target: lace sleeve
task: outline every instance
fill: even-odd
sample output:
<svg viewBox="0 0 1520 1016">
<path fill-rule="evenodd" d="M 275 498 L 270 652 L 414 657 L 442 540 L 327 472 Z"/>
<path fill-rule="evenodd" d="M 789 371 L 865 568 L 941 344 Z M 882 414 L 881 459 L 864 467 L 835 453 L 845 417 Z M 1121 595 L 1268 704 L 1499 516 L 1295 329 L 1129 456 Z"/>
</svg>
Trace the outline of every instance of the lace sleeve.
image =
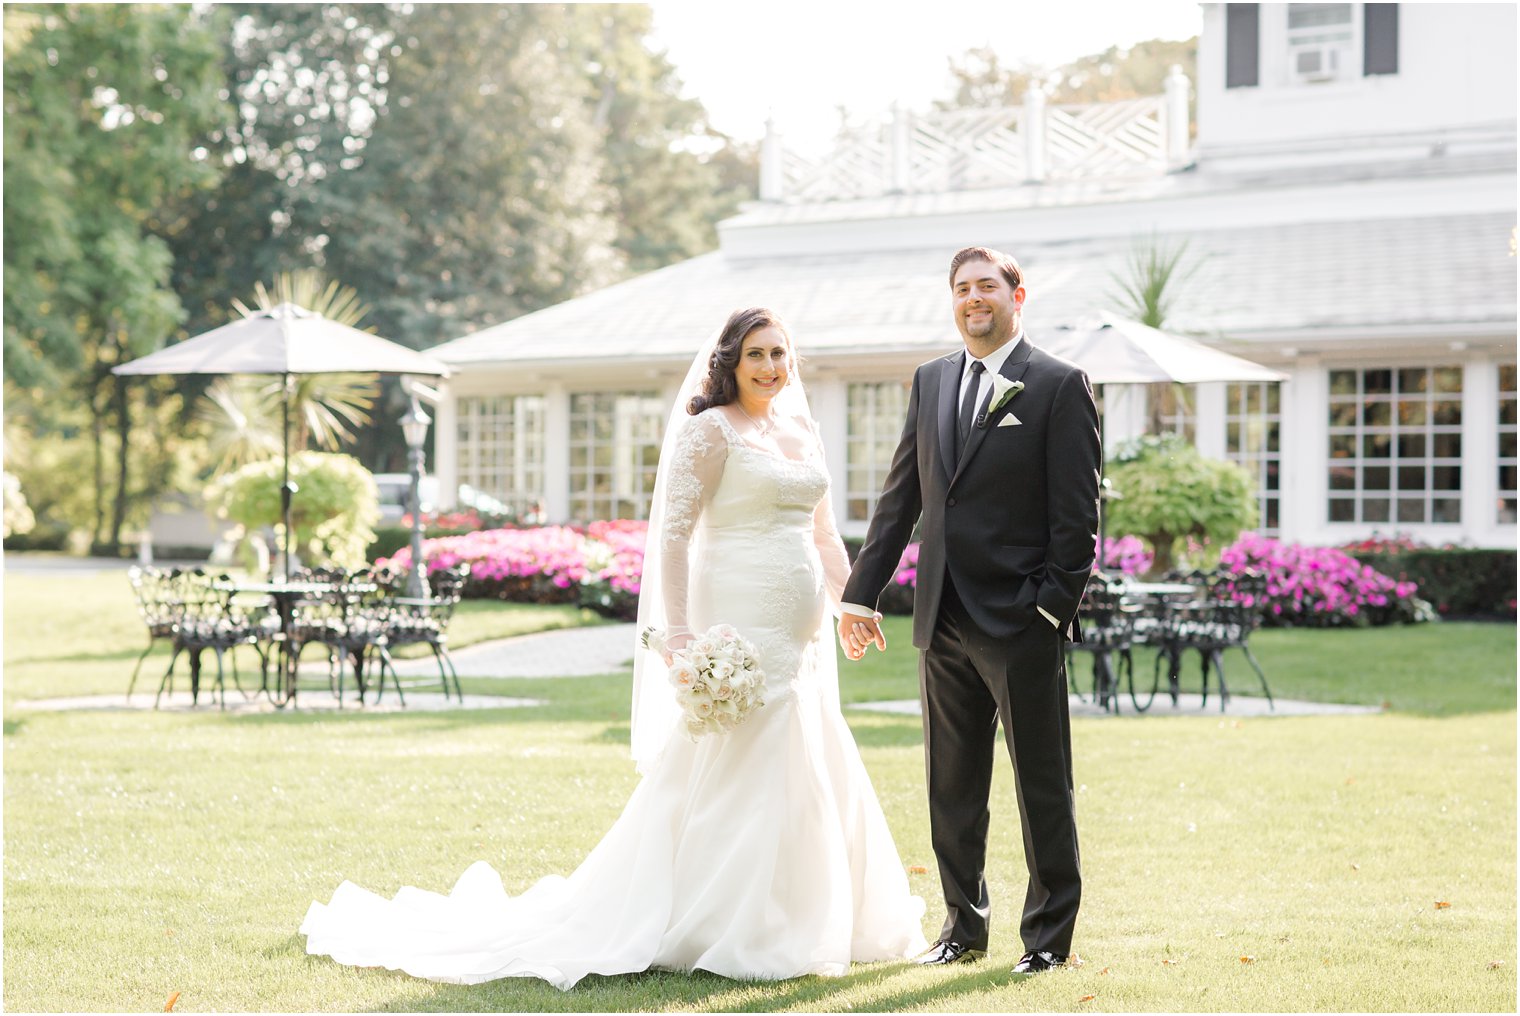
<svg viewBox="0 0 1520 1016">
<path fill-rule="evenodd" d="M 667 465 L 666 502 L 664 508 L 664 527 L 660 542 L 662 594 L 669 634 L 689 632 L 687 609 L 692 539 L 702 512 L 721 478 L 727 455 L 727 441 L 717 421 L 703 414 L 685 423 L 675 442 L 673 461 Z"/>
<path fill-rule="evenodd" d="M 826 590 L 832 612 L 838 617 L 843 589 L 849 577 L 851 567 L 848 555 L 839 533 L 833 508 L 832 483 L 813 513 L 814 540 L 824 572 Z M 814 439 L 818 461 L 826 466 L 822 441 L 816 423 L 810 419 L 806 421 Z"/>
</svg>

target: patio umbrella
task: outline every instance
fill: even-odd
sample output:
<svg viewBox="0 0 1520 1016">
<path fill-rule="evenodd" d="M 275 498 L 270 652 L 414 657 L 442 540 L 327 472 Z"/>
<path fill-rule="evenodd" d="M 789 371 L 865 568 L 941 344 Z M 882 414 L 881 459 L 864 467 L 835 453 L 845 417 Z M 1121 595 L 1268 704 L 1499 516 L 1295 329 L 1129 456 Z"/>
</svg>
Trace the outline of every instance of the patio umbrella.
<svg viewBox="0 0 1520 1016">
<path fill-rule="evenodd" d="M 116 375 L 264 374 L 284 377 L 282 505 L 284 577 L 289 580 L 292 487 L 289 476 L 291 383 L 293 375 L 324 373 L 371 373 L 447 377 L 450 369 L 438 360 L 385 339 L 360 331 L 292 303 L 283 303 L 112 369 Z"/>
<path fill-rule="evenodd" d="M 1105 312 L 1096 312 L 1075 324 L 1062 326 L 1045 333 L 1043 344 L 1050 351 L 1083 367 L 1094 385 L 1120 384 L 1282 381 L 1287 375 L 1243 358 L 1219 351 L 1192 339 L 1167 332 Z M 1110 496 L 1122 497 L 1122 493 L 1106 494 L 1100 479 L 1100 510 L 1098 536 L 1100 563 L 1103 555 L 1103 501 Z"/>
<path fill-rule="evenodd" d="M 1174 383 L 1186 384 L 1233 381 L 1282 381 L 1287 375 L 1184 337 L 1100 311 L 1074 325 L 1061 326 L 1043 334 L 1042 344 L 1050 351 L 1072 361 L 1085 370 L 1093 384 Z"/>
</svg>

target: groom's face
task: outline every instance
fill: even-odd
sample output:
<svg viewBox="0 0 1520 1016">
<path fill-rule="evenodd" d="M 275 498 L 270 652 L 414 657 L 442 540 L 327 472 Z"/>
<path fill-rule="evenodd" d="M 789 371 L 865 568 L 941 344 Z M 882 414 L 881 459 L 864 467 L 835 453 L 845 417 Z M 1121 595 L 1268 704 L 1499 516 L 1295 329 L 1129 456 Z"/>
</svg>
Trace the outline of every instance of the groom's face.
<svg viewBox="0 0 1520 1016">
<path fill-rule="evenodd" d="M 954 314 L 957 327 L 968 345 L 996 347 L 1013 336 L 1026 293 L 1024 287 L 1013 288 L 997 266 L 982 259 L 963 263 L 956 273 L 952 283 Z"/>
</svg>

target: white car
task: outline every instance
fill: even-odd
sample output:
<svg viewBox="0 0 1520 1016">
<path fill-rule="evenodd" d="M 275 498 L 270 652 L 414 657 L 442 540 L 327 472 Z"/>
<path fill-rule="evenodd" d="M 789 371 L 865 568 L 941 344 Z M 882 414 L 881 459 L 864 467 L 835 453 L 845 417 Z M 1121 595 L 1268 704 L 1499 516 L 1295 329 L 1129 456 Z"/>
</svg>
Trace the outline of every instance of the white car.
<svg viewBox="0 0 1520 1016">
<path fill-rule="evenodd" d="M 403 517 L 408 513 L 411 481 L 409 474 L 374 474 L 377 485 L 382 526 L 399 526 Z M 472 509 L 483 515 L 504 516 L 510 512 L 504 503 L 467 485 L 460 485 L 456 502 L 459 511 Z M 437 509 L 440 487 L 436 476 L 424 476 L 421 481 L 420 498 L 423 515 L 433 514 Z"/>
</svg>

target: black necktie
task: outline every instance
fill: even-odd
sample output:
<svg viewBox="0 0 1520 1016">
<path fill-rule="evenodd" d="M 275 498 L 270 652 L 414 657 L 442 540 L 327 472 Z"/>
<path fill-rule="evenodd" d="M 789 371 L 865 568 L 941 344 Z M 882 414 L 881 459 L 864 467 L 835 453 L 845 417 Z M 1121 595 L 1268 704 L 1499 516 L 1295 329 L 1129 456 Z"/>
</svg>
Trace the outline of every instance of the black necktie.
<svg viewBox="0 0 1520 1016">
<path fill-rule="evenodd" d="M 977 406 L 980 376 L 986 369 L 982 361 L 973 359 L 971 365 L 971 376 L 961 403 L 958 432 L 958 442 L 956 451 L 957 461 L 967 445 L 976 413 Z"/>
</svg>

